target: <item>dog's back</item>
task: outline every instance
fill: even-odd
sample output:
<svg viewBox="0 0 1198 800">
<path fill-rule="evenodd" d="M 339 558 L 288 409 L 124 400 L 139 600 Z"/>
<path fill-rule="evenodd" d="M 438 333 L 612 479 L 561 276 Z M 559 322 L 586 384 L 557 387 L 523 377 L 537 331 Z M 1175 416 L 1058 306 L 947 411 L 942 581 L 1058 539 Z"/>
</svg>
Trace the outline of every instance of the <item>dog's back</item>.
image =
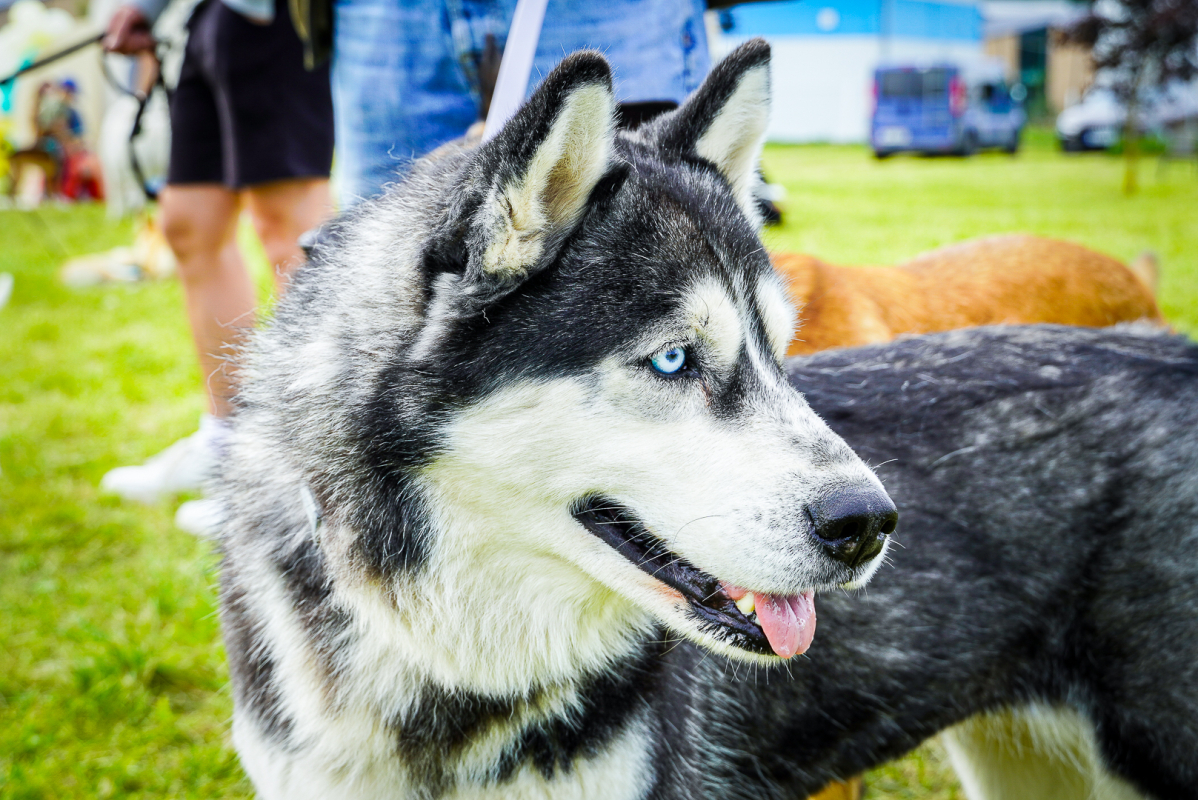
<svg viewBox="0 0 1198 800">
<path fill-rule="evenodd" d="M 856 268 L 831 265 L 804 254 L 776 254 L 772 261 L 790 285 L 791 296 L 801 311 L 801 326 L 787 354 L 800 355 L 830 348 L 883 342 L 903 333 L 928 333 L 988 324 L 1052 323 L 1096 327 L 1137 320 L 1163 321 L 1150 286 L 1131 269 L 1115 259 L 1072 243 L 1026 235 L 1005 235 L 979 239 L 931 251 L 895 267 Z"/>
</svg>

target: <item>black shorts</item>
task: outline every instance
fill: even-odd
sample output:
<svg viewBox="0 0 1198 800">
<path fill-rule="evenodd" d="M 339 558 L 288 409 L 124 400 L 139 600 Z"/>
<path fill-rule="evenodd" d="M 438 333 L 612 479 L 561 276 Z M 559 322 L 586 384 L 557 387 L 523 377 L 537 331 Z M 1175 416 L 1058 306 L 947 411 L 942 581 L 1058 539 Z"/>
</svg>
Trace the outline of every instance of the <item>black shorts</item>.
<svg viewBox="0 0 1198 800">
<path fill-rule="evenodd" d="M 327 62 L 310 73 L 303 66 L 303 47 L 293 28 L 285 0 L 276 0 L 274 21 L 266 25 L 257 24 L 225 6 L 220 0 L 203 0 L 188 23 L 189 34 L 179 80 L 170 104 L 172 142 L 167 184 L 219 183 L 234 189 L 286 179 L 329 176 L 333 154 L 333 111 Z"/>
</svg>

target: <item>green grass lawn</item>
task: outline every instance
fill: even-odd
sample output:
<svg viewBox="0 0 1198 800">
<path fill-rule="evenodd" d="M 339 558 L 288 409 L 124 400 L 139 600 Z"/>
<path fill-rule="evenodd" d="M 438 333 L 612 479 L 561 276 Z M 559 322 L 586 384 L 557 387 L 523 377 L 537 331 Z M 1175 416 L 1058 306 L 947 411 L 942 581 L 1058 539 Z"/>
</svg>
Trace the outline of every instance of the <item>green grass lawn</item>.
<svg viewBox="0 0 1198 800">
<path fill-rule="evenodd" d="M 173 504 L 145 507 L 100 496 L 96 487 L 106 469 L 141 460 L 194 429 L 203 403 L 177 282 L 71 290 L 59 284 L 55 271 L 67 256 L 107 249 L 131 239 L 131 224 L 109 222 L 98 207 L 0 212 L 0 269 L 17 277 L 12 301 L 0 314 L 0 671 L 0 798 L 183 797 L 240 797 L 252 794 L 227 740 L 231 707 L 214 599 L 216 561 L 209 546 L 172 528 Z M 970 160 L 897 158 L 877 164 L 859 147 L 771 147 L 766 156 L 766 172 L 789 189 L 786 225 L 767 234 L 772 248 L 809 251 L 837 263 L 892 263 L 934 246 L 993 232 L 1024 231 L 1069 238 L 1128 260 L 1147 248 L 1159 254 L 1163 268 L 1162 303 L 1174 325 L 1198 333 L 1198 177 L 1190 165 L 1175 165 L 1161 178 L 1146 161 L 1143 192 L 1129 199 L 1119 193 L 1121 163 L 1107 156 L 1064 157 L 1054 152 L 1041 133 L 1020 156 L 985 155 Z M 934 744 L 870 775 L 871 798 L 948 798 L 961 794 Z"/>
</svg>

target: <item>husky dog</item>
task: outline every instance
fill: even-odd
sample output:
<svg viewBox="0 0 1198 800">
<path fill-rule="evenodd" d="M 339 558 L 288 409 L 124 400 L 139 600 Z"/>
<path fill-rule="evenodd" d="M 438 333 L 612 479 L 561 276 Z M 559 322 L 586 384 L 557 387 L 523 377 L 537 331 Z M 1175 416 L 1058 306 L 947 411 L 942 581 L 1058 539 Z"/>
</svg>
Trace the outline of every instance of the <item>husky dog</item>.
<svg viewBox="0 0 1198 800">
<path fill-rule="evenodd" d="M 786 733 L 760 749 L 759 723 L 734 746 L 741 772 L 790 777 L 799 769 L 804 790 L 900 755 L 923 739 L 980 711 L 1011 710 L 1013 715 L 980 718 L 950 734 L 950 754 L 970 798 L 1196 798 L 1198 789 L 1198 346 L 1148 327 L 1098 330 L 1037 326 L 974 329 L 792 360 L 787 367 L 793 384 L 823 418 L 878 470 L 904 521 L 892 562 L 860 597 L 821 598 L 819 640 L 802 662 L 789 664 L 793 681 L 771 680 L 770 691 L 787 697 Z M 1020 746 L 1036 751 L 1041 772 L 1030 772 Z"/>
<path fill-rule="evenodd" d="M 897 513 L 874 474 L 790 387 L 780 362 L 792 334 L 794 312 L 757 236 L 753 182 L 769 109 L 769 47 L 758 39 L 732 53 L 683 107 L 631 133 L 616 133 L 609 66 L 595 53 L 568 57 L 494 140 L 476 149 L 441 152 L 380 201 L 364 205 L 320 246 L 245 357 L 234 437 L 217 495 L 229 511 L 223 541 L 222 618 L 236 702 L 234 741 L 260 796 L 268 798 L 634 798 L 693 789 L 726 797 L 719 772 L 739 758 L 717 728 L 767 739 L 790 712 L 768 693 L 731 704 L 720 676 L 729 661 L 781 688 L 773 667 L 809 648 L 816 623 L 813 592 L 863 585 L 882 562 Z"/>
</svg>

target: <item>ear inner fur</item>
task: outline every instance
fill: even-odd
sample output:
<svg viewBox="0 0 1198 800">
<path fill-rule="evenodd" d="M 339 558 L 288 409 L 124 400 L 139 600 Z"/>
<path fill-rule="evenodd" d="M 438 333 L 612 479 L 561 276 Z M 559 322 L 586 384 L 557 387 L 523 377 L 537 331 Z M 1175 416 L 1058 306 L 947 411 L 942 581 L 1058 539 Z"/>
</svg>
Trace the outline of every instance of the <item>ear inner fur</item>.
<svg viewBox="0 0 1198 800">
<path fill-rule="evenodd" d="M 606 172 L 614 137 L 614 108 L 610 68 L 598 53 L 586 51 L 570 55 L 542 84 L 530 100 L 491 142 L 479 149 L 469 165 L 478 205 L 465 204 L 468 254 L 463 294 L 477 304 L 487 304 L 508 292 L 549 259 L 576 225 L 592 190 Z"/>
<path fill-rule="evenodd" d="M 713 163 L 730 183 L 739 204 L 749 215 L 756 215 L 752 192 L 757 179 L 757 168 L 768 120 L 770 97 L 769 67 L 767 63 L 750 70 L 741 77 L 736 89 L 695 145 L 698 155 Z"/>
<path fill-rule="evenodd" d="M 753 220 L 758 219 L 751 192 L 757 179 L 757 165 L 763 143 L 770 107 L 770 46 L 762 39 L 754 39 L 742 45 L 714 68 L 707 81 L 681 108 L 645 126 L 643 136 L 656 141 L 662 148 L 683 157 L 696 156 L 710 162 L 728 182 L 742 210 Z"/>
<path fill-rule="evenodd" d="M 575 224 L 591 191 L 605 171 L 614 133 L 614 101 L 609 87 L 592 83 L 577 90 L 567 99 L 545 140 L 535 152 L 523 176 L 492 192 L 483 212 L 498 217 L 491 222 L 492 238 L 484 253 L 482 267 L 486 273 L 508 276 L 524 272 L 542 256 L 546 237 Z"/>
</svg>

